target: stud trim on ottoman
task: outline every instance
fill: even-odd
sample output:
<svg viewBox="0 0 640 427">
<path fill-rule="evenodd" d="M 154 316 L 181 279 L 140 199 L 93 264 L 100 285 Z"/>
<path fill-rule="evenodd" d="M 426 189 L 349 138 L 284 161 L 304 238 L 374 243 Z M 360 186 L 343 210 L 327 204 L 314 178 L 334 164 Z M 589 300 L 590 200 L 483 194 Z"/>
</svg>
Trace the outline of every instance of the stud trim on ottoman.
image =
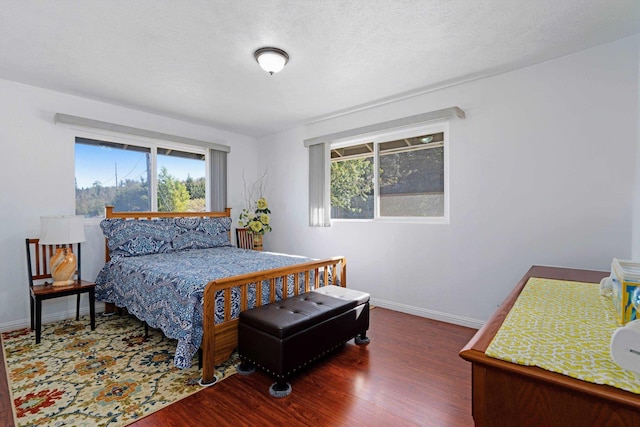
<svg viewBox="0 0 640 427">
<path fill-rule="evenodd" d="M 241 312 L 239 318 L 238 343 L 238 352 L 242 362 L 239 371 L 250 371 L 253 365 L 277 379 L 270 389 L 271 394 L 277 397 L 286 396 L 292 390 L 286 381 L 304 367 L 355 337 L 359 337 L 362 343 L 368 343 L 366 335 L 369 325 L 369 294 L 335 286 L 327 286 L 316 290 Z"/>
</svg>

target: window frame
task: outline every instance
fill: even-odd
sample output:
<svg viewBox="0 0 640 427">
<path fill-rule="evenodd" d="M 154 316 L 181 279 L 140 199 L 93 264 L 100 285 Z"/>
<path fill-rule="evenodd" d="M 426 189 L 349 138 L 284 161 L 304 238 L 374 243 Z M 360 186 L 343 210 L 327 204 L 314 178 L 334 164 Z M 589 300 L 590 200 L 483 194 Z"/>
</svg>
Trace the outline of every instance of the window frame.
<svg viewBox="0 0 640 427">
<path fill-rule="evenodd" d="M 330 218 L 331 222 L 365 222 L 400 223 L 450 224 L 450 176 L 449 121 L 444 122 L 425 124 L 393 129 L 336 140 L 330 143 L 330 150 L 340 148 L 367 143 L 373 143 L 373 149 L 374 172 L 373 176 L 374 186 L 374 217 L 358 219 L 344 218 Z M 399 139 L 415 137 L 421 135 L 438 133 L 443 132 L 443 153 L 444 159 L 443 163 L 444 181 L 444 209 L 443 216 L 433 217 L 398 216 L 380 216 L 379 164 L 379 144 Z M 333 160 L 329 159 L 330 165 Z M 330 174 L 327 179 L 331 180 Z"/>
<path fill-rule="evenodd" d="M 171 141 L 105 131 L 93 131 L 83 128 L 71 126 L 73 142 L 73 150 L 74 180 L 75 178 L 75 156 L 76 138 L 84 138 L 116 143 L 126 145 L 133 145 L 150 149 L 150 166 L 152 170 L 150 177 L 151 196 L 150 205 L 151 212 L 157 212 L 158 170 L 157 164 L 158 148 L 175 150 L 204 155 L 205 169 L 205 208 L 207 211 L 211 210 L 211 190 L 210 186 L 211 174 L 211 167 L 210 150 L 205 147 L 195 145 L 183 144 Z M 85 219 L 85 224 L 99 224 L 104 217 L 90 217 Z M 74 197 L 74 211 L 75 209 L 75 195 Z"/>
</svg>

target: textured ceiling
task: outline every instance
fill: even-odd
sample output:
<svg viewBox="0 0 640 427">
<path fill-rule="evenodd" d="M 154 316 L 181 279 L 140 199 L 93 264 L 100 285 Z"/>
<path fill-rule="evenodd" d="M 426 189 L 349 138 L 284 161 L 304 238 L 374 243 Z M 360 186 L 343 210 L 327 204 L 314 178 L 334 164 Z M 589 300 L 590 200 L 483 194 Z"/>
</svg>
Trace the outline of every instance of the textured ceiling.
<svg viewBox="0 0 640 427">
<path fill-rule="evenodd" d="M 100 1 L 0 0 L 0 78 L 37 86 L 255 136 L 261 136 L 346 111 L 468 79 L 511 70 L 640 33 L 640 0 L 251 0 L 116 0 Z M 262 46 L 275 46 L 288 51 L 291 60 L 281 73 L 271 76 L 260 69 L 252 53 Z"/>
</svg>

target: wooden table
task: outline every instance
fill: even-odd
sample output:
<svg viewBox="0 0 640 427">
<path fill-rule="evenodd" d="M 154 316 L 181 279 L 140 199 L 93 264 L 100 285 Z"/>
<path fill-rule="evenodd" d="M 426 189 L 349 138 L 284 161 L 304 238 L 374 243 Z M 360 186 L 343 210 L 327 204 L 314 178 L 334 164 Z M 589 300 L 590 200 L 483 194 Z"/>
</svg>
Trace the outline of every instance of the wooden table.
<svg viewBox="0 0 640 427">
<path fill-rule="evenodd" d="M 604 277 L 608 276 L 610 272 L 579 270 L 550 267 L 533 266 L 520 281 L 500 307 L 459 353 L 462 358 L 472 363 L 472 411 L 476 427 L 525 427 L 529 426 L 552 427 L 583 426 L 631 427 L 640 426 L 640 396 L 617 388 L 590 383 L 538 368 L 520 365 L 488 357 L 485 352 L 530 277 L 597 283 Z"/>
</svg>

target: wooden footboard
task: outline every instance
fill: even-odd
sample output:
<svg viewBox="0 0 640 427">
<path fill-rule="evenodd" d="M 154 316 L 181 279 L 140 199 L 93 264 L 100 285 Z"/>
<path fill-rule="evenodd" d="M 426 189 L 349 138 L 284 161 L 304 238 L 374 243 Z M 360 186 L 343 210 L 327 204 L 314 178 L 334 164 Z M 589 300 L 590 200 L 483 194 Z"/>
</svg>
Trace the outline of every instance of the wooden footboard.
<svg viewBox="0 0 640 427">
<path fill-rule="evenodd" d="M 238 318 L 231 318 L 231 295 L 232 289 L 237 288 L 240 293 L 240 311 L 252 308 L 248 306 L 249 285 L 256 285 L 256 295 L 262 295 L 262 286 L 269 286 L 271 302 L 275 301 L 277 281 L 281 278 L 279 286 L 285 286 L 282 293 L 283 299 L 291 296 L 298 295 L 300 287 L 306 292 L 319 287 L 321 277 L 323 285 L 329 285 L 346 286 L 346 259 L 342 257 L 335 257 L 327 259 L 319 260 L 265 271 L 230 277 L 212 281 L 207 284 L 204 293 L 203 340 L 201 345 L 203 362 L 202 383 L 207 384 L 214 382 L 215 366 L 225 362 L 237 346 L 238 340 Z M 224 292 L 224 321 L 215 324 L 215 296 L 218 291 Z M 286 293 L 287 277 L 293 277 L 294 291 L 291 295 Z M 264 305 L 260 298 L 256 298 L 256 306 Z"/>
</svg>

